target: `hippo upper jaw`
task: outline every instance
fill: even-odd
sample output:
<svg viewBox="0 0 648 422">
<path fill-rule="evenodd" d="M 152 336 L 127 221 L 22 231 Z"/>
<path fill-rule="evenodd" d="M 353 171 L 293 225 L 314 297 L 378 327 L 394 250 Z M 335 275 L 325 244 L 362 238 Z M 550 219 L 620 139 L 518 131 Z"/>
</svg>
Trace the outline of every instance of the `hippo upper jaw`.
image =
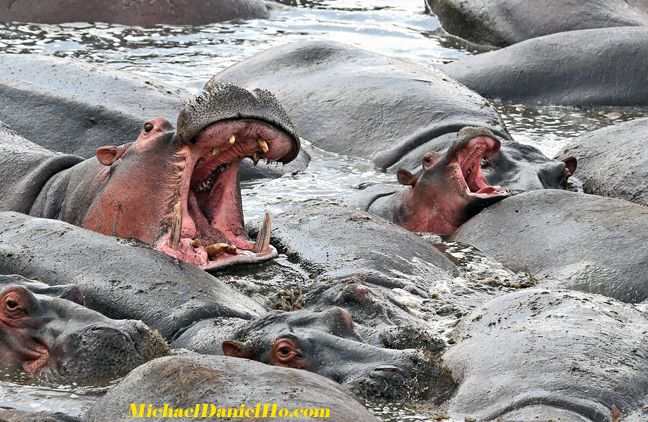
<svg viewBox="0 0 648 422">
<path fill-rule="evenodd" d="M 184 158 L 177 197 L 172 197 L 168 208 L 170 212 L 166 219 L 166 229 L 156 243 L 156 248 L 164 253 L 195 265 L 205 270 L 213 270 L 239 264 L 259 263 L 277 257 L 277 251 L 270 243 L 270 218 L 267 213 L 255 242 L 248 240 L 244 224 L 241 195 L 238 177 L 239 163 L 247 157 L 255 164 L 262 159 L 268 162 L 290 162 L 299 152 L 299 139 L 287 118 L 277 117 L 282 112 L 275 110 L 278 106 L 271 95 L 264 91 L 255 91 L 256 98 L 246 91 L 230 85 L 212 87 L 184 107 L 178 118 L 177 140 L 182 146 L 176 155 Z M 243 112 L 225 113 L 213 105 L 223 104 L 223 96 L 230 98 L 232 89 L 239 96 L 244 95 L 253 106 L 247 105 L 248 119 Z"/>
<path fill-rule="evenodd" d="M 483 133 L 464 142 L 452 145 L 450 154 L 454 156 L 454 160 L 457 176 L 453 179 L 458 182 L 460 188 L 464 189 L 466 196 L 483 200 L 502 199 L 509 194 L 499 186 L 493 186 L 489 184 L 482 171 L 482 160 L 487 159 L 493 156 L 499 151 L 500 143 L 494 138 Z"/>
</svg>

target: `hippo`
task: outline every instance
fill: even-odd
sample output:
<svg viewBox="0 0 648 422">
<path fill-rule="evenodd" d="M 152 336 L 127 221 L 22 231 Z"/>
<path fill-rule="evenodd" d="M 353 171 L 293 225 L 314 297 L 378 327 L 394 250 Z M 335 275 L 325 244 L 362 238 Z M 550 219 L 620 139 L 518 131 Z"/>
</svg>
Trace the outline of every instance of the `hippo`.
<svg viewBox="0 0 648 422">
<path fill-rule="evenodd" d="M 83 63 L 77 60 L 32 54 L 0 54 L 0 119 L 22 136 L 47 149 L 88 158 L 95 157 L 96 149 L 109 143 L 117 145 L 131 141 L 146 123 L 146 116 L 158 116 L 174 122 L 185 100 L 192 97 L 192 93 L 187 90 L 95 64 Z M 246 159 L 241 162 L 239 174 L 242 181 L 266 177 L 276 177 L 305 169 L 311 158 L 301 149 L 296 159 L 284 166 L 253 165 L 252 160 Z"/>
<path fill-rule="evenodd" d="M 135 143 L 97 148 L 96 157 L 85 160 L 75 156 L 56 154 L 41 148 L 7 130 L 0 130 L 0 195 L 3 199 L 0 210 L 21 212 L 40 217 L 59 219 L 106 235 L 139 240 L 169 255 L 207 270 L 214 270 L 237 264 L 262 262 L 276 257 L 276 250 L 269 243 L 270 216 L 256 242 L 250 242 L 245 236 L 240 188 L 238 181 L 238 164 L 245 157 L 251 157 L 256 162 L 263 158 L 267 161 L 289 162 L 296 157 L 300 147 L 300 141 L 290 121 L 269 91 L 257 90 L 253 93 L 229 84 L 214 86 L 187 102 L 179 113 L 177 130 L 165 119 L 157 118 L 146 121 Z"/>
<path fill-rule="evenodd" d="M 485 304 L 465 317 L 453 333 L 455 344 L 444 353 L 443 359 L 460 382 L 456 393 L 447 404 L 447 415 L 455 419 L 522 421 L 541 420 L 584 421 L 612 421 L 626 420 L 625 416 L 644 408 L 648 386 L 648 374 L 645 370 L 648 360 L 648 317 L 634 306 L 595 294 L 562 290 L 534 289 L 505 294 Z"/>
<path fill-rule="evenodd" d="M 584 107 L 595 106 L 648 106 L 648 78 L 644 72 L 648 64 L 648 27 L 624 27 L 619 28 L 589 29 L 548 35 L 524 41 L 506 48 L 469 57 L 441 66 L 442 70 L 458 81 L 487 98 L 536 105 L 560 105 Z"/>
<path fill-rule="evenodd" d="M 595 28 L 604 28 L 648 25 L 648 2 L 644 0 L 608 0 L 592 2 L 549 0 L 538 0 L 531 2 L 521 2 L 514 0 L 425 0 L 426 9 L 437 15 L 445 31 L 475 43 L 503 47 L 530 39 L 556 33 Z"/>
<path fill-rule="evenodd" d="M 30 0 L 17 2 L 9 0 L 1 0 L 0 5 L 0 22 L 14 21 L 48 23 L 83 22 L 103 22 L 134 26 L 151 27 L 158 24 L 181 25 L 200 25 L 236 19 L 265 19 L 269 17 L 269 12 L 262 0 L 209 0 L 196 3 L 188 0 L 176 0 L 172 2 L 158 0 L 116 1 L 105 0 L 89 2 L 81 0 Z"/>
<path fill-rule="evenodd" d="M 648 188 L 646 184 L 648 177 L 648 154 L 645 147 L 648 141 L 648 119 L 642 118 L 601 129 L 580 136 L 571 140 L 557 156 L 576 156 L 580 164 L 578 177 L 582 182 L 583 192 L 599 195 L 620 198 L 643 205 L 648 205 Z"/>
<path fill-rule="evenodd" d="M 331 379 L 347 387 L 359 397 L 371 397 L 375 399 L 412 399 L 423 398 L 439 402 L 453 392 L 454 382 L 451 376 L 428 351 L 404 350 L 393 350 L 365 344 L 355 331 L 353 320 L 348 311 L 338 307 L 332 307 L 320 312 L 304 310 L 291 312 L 273 311 L 244 324 L 221 342 L 222 352 L 217 350 L 218 344 L 211 344 L 211 350 L 197 350 L 202 353 L 217 354 L 255 360 L 267 364 L 310 371 Z M 185 347 L 181 337 L 173 343 L 173 347 Z"/>
<path fill-rule="evenodd" d="M 336 422 L 355 420 L 371 422 L 378 421 L 370 412 L 332 381 L 315 374 L 290 368 L 282 368 L 248 360 L 230 357 L 187 354 L 157 359 L 136 369 L 110 390 L 90 408 L 85 418 L 88 422 L 115 422 L 132 420 L 130 404 L 135 404 L 135 413 L 139 414 L 141 405 L 146 417 L 149 404 L 161 409 L 155 416 L 151 410 L 150 420 L 162 421 L 168 419 L 163 417 L 163 408 L 165 404 L 176 409 L 195 408 L 197 404 L 212 404 L 218 408 L 207 406 L 207 417 L 212 411 L 215 416 L 219 409 L 232 408 L 250 413 L 236 413 L 247 420 L 258 420 L 265 415 L 279 421 L 296 420 L 283 413 L 287 410 L 311 408 L 322 412 L 319 417 Z M 186 420 L 201 420 L 201 417 L 189 413 Z"/>
<path fill-rule="evenodd" d="M 40 293 L 35 293 L 30 290 L 37 283 L 16 275 L 0 276 L 0 366 L 11 369 L 21 369 L 47 383 L 59 383 L 96 384 L 107 382 L 125 375 L 136 367 L 148 361 L 168 354 L 169 350 L 164 340 L 140 321 L 124 320 L 112 320 L 73 301 Z"/>
<path fill-rule="evenodd" d="M 535 148 L 515 142 L 507 131 L 499 115 L 489 102 L 440 71 L 410 62 L 384 56 L 339 43 L 315 41 L 289 44 L 270 49 L 230 67 L 213 77 L 207 85 L 229 82 L 251 89 L 258 87 L 269 89 L 275 94 L 293 120 L 301 136 L 326 151 L 371 159 L 378 169 L 394 172 L 402 168 L 411 171 L 418 170 L 423 155 L 430 151 L 440 152 L 447 149 L 458 131 L 465 126 L 476 126 L 488 128 L 503 142 L 501 148 L 488 164 L 493 182 L 508 190 L 526 190 L 563 187 L 566 163 L 551 160 Z"/>
<path fill-rule="evenodd" d="M 0 274 L 18 274 L 31 279 L 36 279 L 51 286 L 66 284 L 76 285 L 82 291 L 87 307 L 114 319 L 137 319 L 157 330 L 164 339 L 170 341 L 196 322 L 218 318 L 237 318 L 248 320 L 265 313 L 265 309 L 252 300 L 196 266 L 184 263 L 140 243 L 99 234 L 61 221 L 31 217 L 26 215 L 12 212 L 1 212 L 0 217 Z"/>
<path fill-rule="evenodd" d="M 508 198 L 486 209 L 463 225 L 451 236 L 451 240 L 469 244 L 492 256 L 514 271 L 523 271 L 533 275 L 544 286 L 573 289 L 605 295 L 625 302 L 638 303 L 648 299 L 648 208 L 623 200 L 567 191 L 543 190 L 524 193 Z"/>
<path fill-rule="evenodd" d="M 422 171 L 415 175 L 402 168 L 397 174 L 399 182 L 412 188 L 391 193 L 377 192 L 364 192 L 364 197 L 370 196 L 361 207 L 411 231 L 434 233 L 440 235 L 450 235 L 463 223 L 486 207 L 506 197 L 509 194 L 498 186 L 490 186 L 482 173 L 481 164 L 483 159 L 494 156 L 500 148 L 500 143 L 489 129 L 466 127 L 459 131 L 455 140 L 443 157 L 431 152 L 423 156 Z"/>
<path fill-rule="evenodd" d="M 432 241 L 369 213 L 348 207 L 329 204 L 309 204 L 276 215 L 272 236 L 274 244 L 292 262 L 305 270 L 310 278 L 294 300 L 293 309 L 303 309 L 313 312 L 326 312 L 333 307 L 341 307 L 351 314 L 356 332 L 364 342 L 377 347 L 399 349 L 424 349 L 436 354 L 446 346 L 441 334 L 459 318 L 495 295 L 515 289 L 516 282 L 492 283 L 493 277 L 478 278 L 461 270 Z M 250 223 L 251 235 L 260 224 Z"/>
</svg>

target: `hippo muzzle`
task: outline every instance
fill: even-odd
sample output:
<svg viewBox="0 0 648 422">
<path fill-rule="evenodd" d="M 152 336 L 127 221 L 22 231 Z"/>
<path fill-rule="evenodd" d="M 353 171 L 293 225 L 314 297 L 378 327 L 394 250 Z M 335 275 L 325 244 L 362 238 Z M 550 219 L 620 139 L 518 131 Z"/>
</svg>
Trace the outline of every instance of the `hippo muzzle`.
<svg viewBox="0 0 648 422">
<path fill-rule="evenodd" d="M 248 240 L 244 225 L 242 202 L 237 170 L 242 160 L 251 159 L 255 165 L 260 161 L 286 163 L 296 158 L 300 148 L 300 141 L 291 122 L 272 94 L 258 89 L 251 92 L 230 84 L 209 85 L 200 95 L 186 102 L 179 114 L 176 131 L 167 120 L 159 118 L 146 122 L 137 140 L 132 144 L 119 147 L 102 147 L 97 150 L 97 159 L 107 168 L 95 179 L 104 179 L 99 196 L 80 225 L 89 229 L 118 237 L 138 239 L 173 257 L 206 270 L 212 270 L 233 265 L 261 262 L 275 257 L 278 251 L 270 245 L 270 218 L 267 214 L 256 241 Z"/>
</svg>

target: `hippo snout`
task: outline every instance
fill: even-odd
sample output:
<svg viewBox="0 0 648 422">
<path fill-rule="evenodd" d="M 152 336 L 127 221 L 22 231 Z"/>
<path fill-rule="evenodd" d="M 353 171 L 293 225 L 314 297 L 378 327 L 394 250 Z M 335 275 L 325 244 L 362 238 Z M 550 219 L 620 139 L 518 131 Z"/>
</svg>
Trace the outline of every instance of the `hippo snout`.
<svg viewBox="0 0 648 422">
<path fill-rule="evenodd" d="M 43 374 L 45 378 L 72 379 L 79 384 L 85 384 L 89 382 L 100 383 L 114 379 L 125 375 L 133 369 L 150 360 L 167 355 L 169 351 L 168 346 L 164 340 L 156 331 L 152 331 L 140 321 L 104 321 L 69 332 L 59 338 L 51 353 L 54 363 L 47 373 Z"/>
</svg>

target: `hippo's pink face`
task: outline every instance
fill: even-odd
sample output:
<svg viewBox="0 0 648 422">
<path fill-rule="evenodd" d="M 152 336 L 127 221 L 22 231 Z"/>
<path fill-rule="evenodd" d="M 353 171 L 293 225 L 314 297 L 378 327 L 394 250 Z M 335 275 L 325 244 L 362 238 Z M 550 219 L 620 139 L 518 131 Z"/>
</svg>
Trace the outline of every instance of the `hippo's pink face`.
<svg viewBox="0 0 648 422">
<path fill-rule="evenodd" d="M 169 122 L 160 118 L 146 122 L 137 140 L 130 146 L 99 148 L 96 157 L 105 167 L 98 175 L 97 185 L 102 187 L 81 225 L 86 228 L 117 237 L 138 239 L 171 256 L 206 269 L 215 269 L 237 264 L 261 262 L 275 257 L 278 251 L 269 244 L 270 220 L 267 215 L 255 242 L 248 241 L 244 226 L 241 195 L 238 179 L 238 166 L 243 159 L 273 161 L 288 162 L 297 155 L 299 144 L 297 136 L 277 124 L 277 118 L 261 119 L 240 117 L 214 120 L 208 111 L 221 115 L 222 111 L 205 110 L 211 97 L 207 96 L 207 100 L 198 101 L 181 112 L 177 133 Z M 272 107 L 274 98 L 266 97 L 260 92 L 261 108 Z M 231 87 L 227 86 L 215 94 L 221 94 Z M 234 94 L 241 95 L 238 87 Z"/>
<path fill-rule="evenodd" d="M 34 296 L 25 288 L 21 286 L 12 286 L 0 291 L 0 362 L 9 367 L 22 367 L 26 372 L 37 373 L 49 362 L 49 349 L 33 335 L 33 328 L 41 324 L 34 316 L 34 311 L 38 304 Z"/>
<path fill-rule="evenodd" d="M 447 153 L 443 156 L 433 152 L 427 153 L 423 158 L 422 171 L 415 176 L 405 170 L 398 171 L 398 180 L 403 184 L 412 185 L 411 191 L 406 192 L 396 214 L 396 223 L 411 231 L 422 232 L 429 232 L 441 235 L 449 235 L 468 219 L 487 206 L 508 196 L 507 192 L 496 186 L 490 186 L 481 169 L 481 160 L 497 154 L 501 144 L 488 129 L 468 127 L 461 130 Z"/>
<path fill-rule="evenodd" d="M 270 230 L 268 217 L 255 243 L 248 241 L 244 226 L 241 196 L 238 180 L 238 167 L 241 160 L 248 157 L 254 160 L 278 161 L 294 152 L 295 143 L 287 134 L 263 122 L 251 120 L 236 120 L 214 123 L 201 130 L 190 142 L 180 144 L 174 135 L 173 126 L 164 119 L 154 119 L 145 123 L 140 136 L 132 145 L 124 147 L 103 147 L 98 150 L 97 157 L 107 167 L 103 173 L 107 184 L 83 223 L 84 228 L 123 238 L 133 238 L 155 246 L 158 250 L 204 269 L 214 269 L 241 263 L 255 263 L 275 257 L 277 252 L 269 243 Z"/>
</svg>

